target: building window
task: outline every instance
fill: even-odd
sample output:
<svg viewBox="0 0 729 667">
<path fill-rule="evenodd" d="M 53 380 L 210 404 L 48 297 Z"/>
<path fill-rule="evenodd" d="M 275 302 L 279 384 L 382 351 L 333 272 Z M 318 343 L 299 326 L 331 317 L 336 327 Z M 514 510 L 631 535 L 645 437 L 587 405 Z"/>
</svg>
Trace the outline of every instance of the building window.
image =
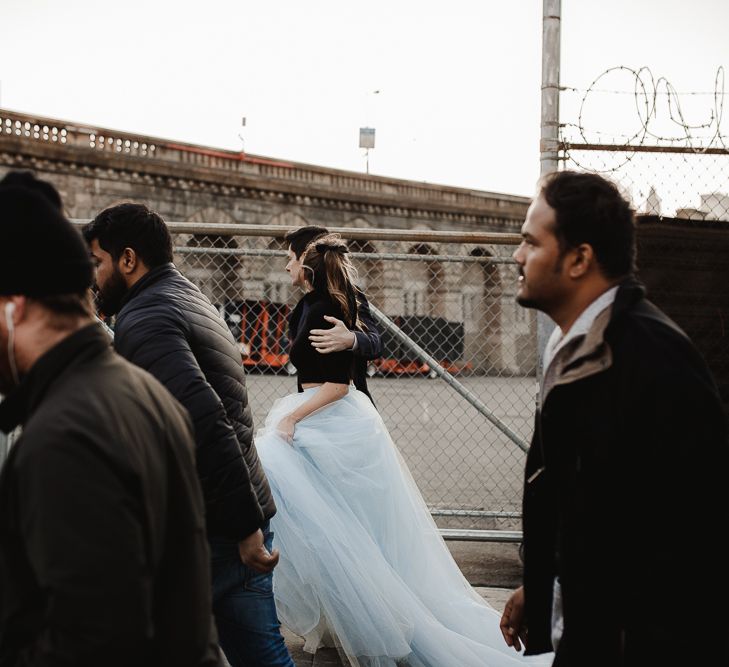
<svg viewBox="0 0 729 667">
<path fill-rule="evenodd" d="M 461 294 L 461 303 L 462 321 L 465 323 L 471 323 L 476 319 L 477 315 L 479 298 L 479 294 L 474 291 L 466 291 Z"/>
<path fill-rule="evenodd" d="M 421 315 L 425 314 L 426 295 L 424 286 L 413 286 L 404 292 L 404 310 L 403 314 L 407 316 L 412 315 Z"/>
</svg>

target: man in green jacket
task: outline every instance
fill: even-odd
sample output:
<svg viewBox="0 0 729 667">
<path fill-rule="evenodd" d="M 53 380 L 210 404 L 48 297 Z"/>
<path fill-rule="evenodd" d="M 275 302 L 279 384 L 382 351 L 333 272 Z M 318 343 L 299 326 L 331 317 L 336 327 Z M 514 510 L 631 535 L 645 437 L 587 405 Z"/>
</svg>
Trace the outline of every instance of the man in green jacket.
<svg viewBox="0 0 729 667">
<path fill-rule="evenodd" d="M 186 412 L 154 378 L 115 355 L 106 334 L 94 320 L 88 292 L 94 273 L 83 239 L 39 188 L 0 182 L 0 393 L 7 396 L 0 406 L 0 428 L 6 432 L 21 424 L 24 432 L 12 447 L 0 475 L 0 665 L 149 666 L 169 665 L 197 667 L 219 665 L 220 657 L 212 621 L 208 554 L 201 494 L 195 471 L 191 426 Z"/>
</svg>

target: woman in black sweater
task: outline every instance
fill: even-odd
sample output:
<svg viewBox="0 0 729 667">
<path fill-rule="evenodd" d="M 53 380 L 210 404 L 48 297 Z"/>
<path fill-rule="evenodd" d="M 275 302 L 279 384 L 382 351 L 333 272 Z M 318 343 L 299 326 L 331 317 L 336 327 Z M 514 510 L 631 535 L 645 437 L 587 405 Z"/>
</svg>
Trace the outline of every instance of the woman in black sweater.
<svg viewBox="0 0 729 667">
<path fill-rule="evenodd" d="M 322 645 L 336 645 L 346 664 L 374 667 L 484 667 L 506 667 L 527 662 L 506 646 L 499 629 L 499 616 L 467 583 L 447 549 L 412 478 L 371 401 L 351 385 L 353 357 L 351 350 L 321 355 L 309 343 L 310 330 L 329 328 L 325 315 L 342 320 L 350 330 L 359 328 L 353 268 L 348 258 L 346 245 L 337 234 L 313 240 L 298 261 L 292 252 L 287 269 L 306 290 L 290 319 L 291 361 L 297 367 L 301 391 L 277 400 L 257 436 L 257 447 L 279 511 L 271 522 L 281 556 L 273 581 L 277 607 L 282 622 L 306 640 L 305 649 L 314 652 Z"/>
</svg>

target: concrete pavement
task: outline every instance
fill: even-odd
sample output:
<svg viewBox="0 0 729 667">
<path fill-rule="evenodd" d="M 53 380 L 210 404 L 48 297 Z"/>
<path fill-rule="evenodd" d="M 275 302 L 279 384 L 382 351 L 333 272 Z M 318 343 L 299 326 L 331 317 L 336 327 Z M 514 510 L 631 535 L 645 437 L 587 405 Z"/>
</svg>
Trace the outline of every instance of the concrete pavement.
<svg viewBox="0 0 729 667">
<path fill-rule="evenodd" d="M 510 594 L 521 582 L 521 565 L 518 554 L 518 545 L 501 543 L 447 542 L 449 549 L 464 575 L 467 579 L 492 607 L 501 612 Z M 347 667 L 341 662 L 336 649 L 321 649 L 314 655 L 303 652 L 303 640 L 284 628 L 285 640 L 297 667 Z"/>
<path fill-rule="evenodd" d="M 510 594 L 521 582 L 521 564 L 518 552 L 518 545 L 507 543 L 450 542 L 447 544 L 456 562 L 466 578 L 479 594 L 481 594 L 492 607 L 501 612 Z M 348 667 L 341 662 L 336 649 L 321 649 L 314 655 L 303 652 L 303 640 L 283 627 L 283 634 L 288 648 L 297 667 Z"/>
<path fill-rule="evenodd" d="M 340 659 L 336 649 L 321 649 L 314 655 L 303 651 L 303 640 L 284 628 L 284 635 L 288 648 L 297 667 L 347 667 Z M 501 611 L 513 589 L 489 587 L 477 587 L 476 589 L 497 611 Z"/>
</svg>

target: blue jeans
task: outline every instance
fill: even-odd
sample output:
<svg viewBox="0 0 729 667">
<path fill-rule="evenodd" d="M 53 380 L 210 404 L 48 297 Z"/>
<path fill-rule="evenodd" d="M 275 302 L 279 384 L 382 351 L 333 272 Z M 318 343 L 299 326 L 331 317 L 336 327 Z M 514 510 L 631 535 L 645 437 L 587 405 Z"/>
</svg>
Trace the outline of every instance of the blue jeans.
<svg viewBox="0 0 729 667">
<path fill-rule="evenodd" d="M 272 574 L 261 574 L 245 566 L 240 559 L 237 541 L 210 537 L 212 564 L 213 608 L 220 644 L 231 667 L 295 667 L 280 632 L 280 624 L 277 616 L 273 594 Z M 273 535 L 267 522 L 262 528 L 266 548 L 271 551 Z"/>
</svg>

